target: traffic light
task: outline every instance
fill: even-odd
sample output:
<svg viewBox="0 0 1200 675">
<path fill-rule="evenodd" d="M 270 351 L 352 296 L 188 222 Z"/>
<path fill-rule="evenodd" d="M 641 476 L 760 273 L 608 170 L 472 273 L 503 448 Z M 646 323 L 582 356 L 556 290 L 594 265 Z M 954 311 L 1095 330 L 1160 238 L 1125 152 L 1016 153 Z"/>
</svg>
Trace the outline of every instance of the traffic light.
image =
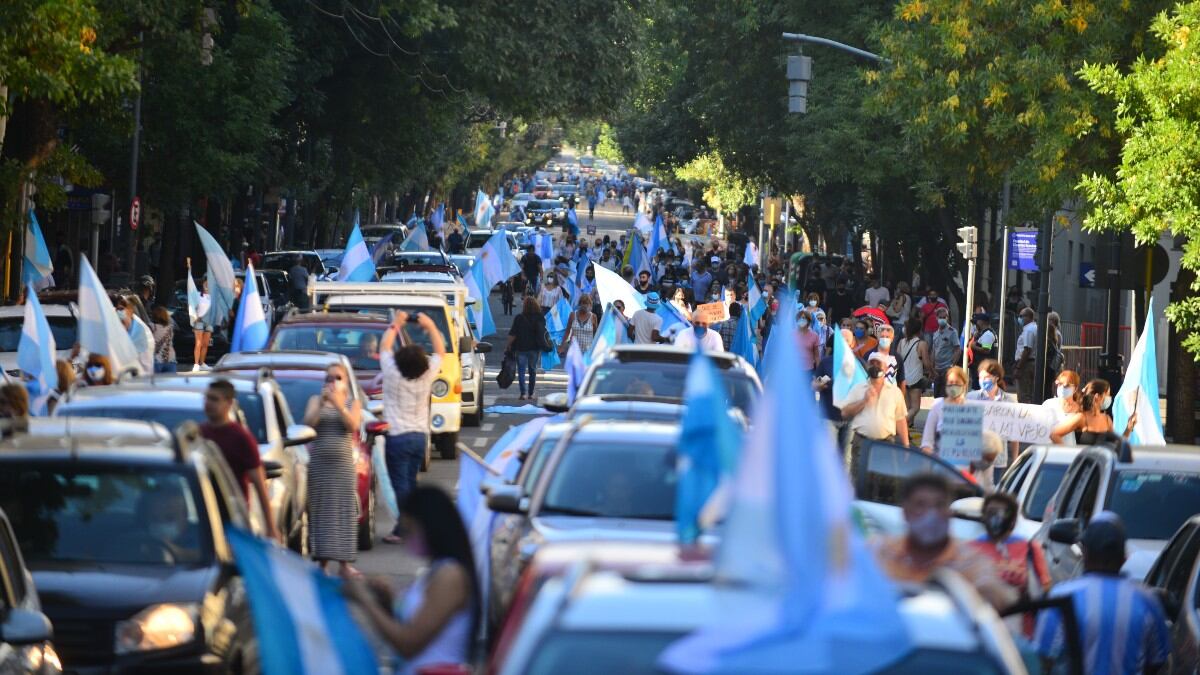
<svg viewBox="0 0 1200 675">
<path fill-rule="evenodd" d="M 960 254 L 967 260 L 972 260 L 978 258 L 977 227 L 973 226 L 969 226 L 956 229 L 960 241 L 956 246 Z"/>
<path fill-rule="evenodd" d="M 789 113 L 805 114 L 807 110 L 807 88 L 812 75 L 812 58 L 801 55 L 788 55 L 786 73 L 789 84 L 788 97 L 789 105 L 788 109 Z"/>
<path fill-rule="evenodd" d="M 111 195 L 97 193 L 92 195 L 92 220 L 93 224 L 105 224 L 110 222 L 111 218 L 111 212 L 110 207 Z"/>
</svg>

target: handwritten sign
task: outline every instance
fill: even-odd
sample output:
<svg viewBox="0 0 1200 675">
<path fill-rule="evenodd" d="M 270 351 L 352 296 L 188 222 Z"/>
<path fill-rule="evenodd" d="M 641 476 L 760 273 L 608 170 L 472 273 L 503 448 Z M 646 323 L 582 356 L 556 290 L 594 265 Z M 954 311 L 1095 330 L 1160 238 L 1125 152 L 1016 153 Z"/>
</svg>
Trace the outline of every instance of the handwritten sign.
<svg viewBox="0 0 1200 675">
<path fill-rule="evenodd" d="M 722 322 L 729 319 L 728 307 L 725 302 L 718 301 L 718 302 L 709 303 L 698 305 L 696 309 L 710 325 Z"/>
<path fill-rule="evenodd" d="M 943 405 L 941 409 L 942 413 L 942 428 L 938 446 L 941 457 L 950 463 L 965 464 L 982 457 L 982 436 L 985 407 L 976 405 Z"/>
<path fill-rule="evenodd" d="M 1009 402 L 993 402 L 967 401 L 972 404 L 983 408 L 983 429 L 992 431 L 1007 441 L 1035 444 L 1051 444 L 1050 434 L 1056 423 L 1056 418 L 1052 410 L 1040 405 L 1024 404 Z"/>
</svg>

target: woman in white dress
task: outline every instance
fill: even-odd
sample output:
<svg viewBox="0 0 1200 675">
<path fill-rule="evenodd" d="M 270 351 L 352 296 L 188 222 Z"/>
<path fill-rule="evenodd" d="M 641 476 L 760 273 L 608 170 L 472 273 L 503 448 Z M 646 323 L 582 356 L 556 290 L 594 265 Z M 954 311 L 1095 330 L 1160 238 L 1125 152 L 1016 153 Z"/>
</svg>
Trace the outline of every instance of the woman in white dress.
<svg viewBox="0 0 1200 675">
<path fill-rule="evenodd" d="M 1042 405 L 1053 412 L 1055 426 L 1062 424 L 1071 415 L 1082 412 L 1079 395 L 1080 377 L 1074 370 L 1062 370 L 1055 379 L 1055 388 L 1056 396 L 1045 401 Z M 1075 444 L 1075 434 L 1071 432 L 1065 436 L 1063 442 L 1069 445 Z"/>
</svg>

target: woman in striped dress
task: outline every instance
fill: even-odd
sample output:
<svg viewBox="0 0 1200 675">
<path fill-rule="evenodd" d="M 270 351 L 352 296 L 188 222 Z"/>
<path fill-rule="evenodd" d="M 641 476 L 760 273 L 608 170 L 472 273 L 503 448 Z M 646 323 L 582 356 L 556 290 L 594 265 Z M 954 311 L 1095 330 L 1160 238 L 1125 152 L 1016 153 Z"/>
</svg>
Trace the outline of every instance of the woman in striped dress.
<svg viewBox="0 0 1200 675">
<path fill-rule="evenodd" d="M 588 353 L 594 340 L 595 332 L 599 320 L 592 311 L 592 298 L 588 295 L 580 295 L 577 309 L 571 316 L 567 331 L 564 335 L 561 345 L 561 351 L 564 355 L 569 348 L 572 338 L 578 343 L 582 354 Z"/>
<path fill-rule="evenodd" d="M 311 398 L 306 409 L 305 423 L 317 430 L 317 437 L 309 446 L 307 489 L 310 556 L 324 569 L 330 561 L 339 562 L 342 576 L 356 576 L 360 573 L 350 565 L 356 559 L 358 506 L 354 460 L 354 442 L 360 426 L 362 409 L 360 401 L 348 402 L 350 385 L 348 373 L 341 365 L 334 365 L 327 370 L 324 387 L 320 395 Z"/>
</svg>

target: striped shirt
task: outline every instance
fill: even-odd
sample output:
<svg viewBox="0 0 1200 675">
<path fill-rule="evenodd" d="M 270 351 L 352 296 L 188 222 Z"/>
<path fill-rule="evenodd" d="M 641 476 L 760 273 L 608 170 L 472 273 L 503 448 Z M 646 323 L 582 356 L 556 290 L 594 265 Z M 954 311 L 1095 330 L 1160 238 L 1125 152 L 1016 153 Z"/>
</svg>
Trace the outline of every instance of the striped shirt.
<svg viewBox="0 0 1200 675">
<path fill-rule="evenodd" d="M 393 436 L 405 433 L 428 433 L 430 421 L 431 391 L 432 384 L 440 369 L 442 357 L 436 354 L 428 356 L 428 368 L 424 374 L 413 380 L 405 378 L 400 372 L 391 349 L 380 352 L 380 360 L 383 377 L 383 418 L 389 425 L 388 434 Z"/>
<path fill-rule="evenodd" d="M 1071 596 L 1079 633 L 1083 658 L 1083 672 L 1093 675 L 1127 674 L 1132 675 L 1142 673 L 1146 664 L 1159 665 L 1165 663 L 1170 652 L 1170 635 L 1165 615 L 1157 599 L 1141 584 L 1119 576 L 1099 573 L 1088 573 L 1079 578 L 1064 582 L 1051 591 L 1051 597 Z M 1041 612 L 1035 636 L 1036 649 L 1042 656 L 1053 659 L 1061 658 L 1065 645 L 1062 618 L 1058 610 L 1048 609 Z"/>
</svg>

